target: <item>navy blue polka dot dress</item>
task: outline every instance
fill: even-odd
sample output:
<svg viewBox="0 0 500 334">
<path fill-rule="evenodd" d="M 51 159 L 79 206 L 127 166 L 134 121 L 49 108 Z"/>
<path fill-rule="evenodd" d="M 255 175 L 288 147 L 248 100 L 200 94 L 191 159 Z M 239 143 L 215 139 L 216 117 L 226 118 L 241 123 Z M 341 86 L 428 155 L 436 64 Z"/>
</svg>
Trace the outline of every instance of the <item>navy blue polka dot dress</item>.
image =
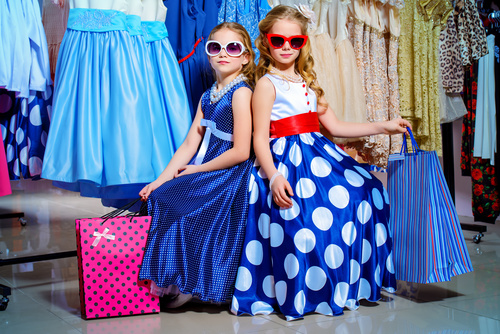
<svg viewBox="0 0 500 334">
<path fill-rule="evenodd" d="M 223 302 L 231 298 L 243 242 L 248 209 L 248 187 L 253 158 L 227 169 L 197 173 L 179 177 L 166 182 L 152 193 L 148 200 L 148 211 L 153 218 L 141 270 L 139 275 L 140 279 L 149 279 L 155 282 L 157 286 L 166 288 L 171 285 L 177 285 L 181 293 L 190 293 L 204 301 Z M 203 94 L 201 104 L 205 119 L 215 123 L 217 130 L 229 134 L 233 134 L 232 95 L 239 87 L 249 87 L 244 81 L 237 84 L 216 103 L 210 104 L 209 90 Z M 232 147 L 233 143 L 212 134 L 202 163 L 212 160 Z"/>
</svg>

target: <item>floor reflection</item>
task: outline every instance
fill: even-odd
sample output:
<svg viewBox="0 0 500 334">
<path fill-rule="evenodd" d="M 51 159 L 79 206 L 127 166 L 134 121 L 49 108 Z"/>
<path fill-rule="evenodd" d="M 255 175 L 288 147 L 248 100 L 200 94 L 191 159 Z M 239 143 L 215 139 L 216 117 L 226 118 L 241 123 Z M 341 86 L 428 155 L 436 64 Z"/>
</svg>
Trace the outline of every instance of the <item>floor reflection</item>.
<svg viewBox="0 0 500 334">
<path fill-rule="evenodd" d="M 474 268 L 474 272 L 452 278 L 449 282 L 430 284 L 421 284 L 398 281 L 398 291 L 394 294 L 385 293 L 377 303 L 362 302 L 358 310 L 352 311 L 346 310 L 343 316 L 331 317 L 312 314 L 299 321 L 287 322 L 278 314 L 252 317 L 246 316 L 237 317 L 231 314 L 228 305 L 207 304 L 194 301 L 178 309 L 148 315 L 88 320 L 81 320 L 77 261 L 76 257 L 31 263 L 0 266 L 0 283 L 13 287 L 8 308 L 0 313 L 0 334 L 41 333 L 59 334 L 94 333 L 142 333 L 146 334 L 169 333 L 331 333 L 339 334 L 364 333 L 384 334 L 389 333 L 443 333 L 447 334 L 500 333 L 500 224 L 488 225 L 488 230 L 478 245 L 472 242 L 475 232 L 463 231 Z M 47 180 L 33 182 L 20 182 L 13 187 L 14 195 L 0 198 L 0 211 L 24 210 L 28 223 L 24 228 L 17 219 L 0 219 L 0 260 L 4 259 L 76 250 L 75 218 L 97 217 L 111 210 L 102 206 L 99 199 L 82 198 L 75 194 L 52 187 Z M 469 218 L 462 218 L 465 222 L 470 223 Z"/>
</svg>

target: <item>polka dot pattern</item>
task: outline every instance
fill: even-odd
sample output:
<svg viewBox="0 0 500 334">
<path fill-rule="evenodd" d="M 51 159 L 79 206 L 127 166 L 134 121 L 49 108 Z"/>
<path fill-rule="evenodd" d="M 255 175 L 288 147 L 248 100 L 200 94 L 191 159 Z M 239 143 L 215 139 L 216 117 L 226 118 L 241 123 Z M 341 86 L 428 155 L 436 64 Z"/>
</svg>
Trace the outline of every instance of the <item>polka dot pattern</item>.
<svg viewBox="0 0 500 334">
<path fill-rule="evenodd" d="M 329 268 L 334 269 L 336 269 L 340 267 L 344 261 L 344 254 L 342 248 L 335 244 L 331 244 L 326 248 L 325 253 L 325 261 Z"/>
<path fill-rule="evenodd" d="M 258 223 L 258 229 L 263 239 L 269 239 L 270 235 L 270 218 L 267 214 L 263 213 L 262 213 L 259 218 Z"/>
<path fill-rule="evenodd" d="M 359 187 L 363 186 L 364 182 L 364 179 L 357 173 L 351 170 L 345 170 L 344 173 L 345 178 L 350 185 L 354 187 Z"/>
<path fill-rule="evenodd" d="M 370 204 L 366 201 L 362 201 L 359 205 L 357 209 L 357 217 L 358 221 L 362 224 L 365 224 L 371 219 L 372 215 L 372 209 Z"/>
<path fill-rule="evenodd" d="M 282 242 L 275 236 L 279 234 L 280 225 L 272 223 L 269 215 L 262 214 L 259 226 L 255 231 L 259 234 L 260 239 L 243 245 L 249 203 L 265 204 L 266 195 L 262 196 L 262 177 L 251 173 L 254 163 L 253 158 L 226 169 L 191 174 L 176 178 L 164 183 L 151 194 L 148 200 L 148 211 L 152 217 L 151 231 L 148 236 L 148 241 L 143 263 L 139 275 L 140 279 L 148 279 L 154 281 L 160 289 L 165 289 L 172 285 L 176 285 L 182 293 L 192 294 L 203 301 L 224 302 L 231 299 L 235 287 L 241 291 L 250 289 L 257 284 L 263 289 L 262 280 L 253 279 L 251 272 L 246 266 L 240 266 L 240 260 L 244 259 L 254 266 L 268 264 L 270 259 L 264 256 L 264 247 L 268 247 L 270 242 L 278 244 Z M 215 122 L 218 130 L 231 134 L 234 127 L 232 116 L 231 97 L 235 90 L 247 84 L 241 83 L 225 94 L 219 102 L 211 104 L 208 91 L 202 96 L 202 104 L 205 118 Z M 212 135 L 203 162 L 215 159 L 231 149 L 233 144 Z"/>
<path fill-rule="evenodd" d="M 360 174 L 364 177 L 368 179 L 372 179 L 372 175 L 364 168 L 360 166 L 354 166 L 354 169 Z M 374 189 L 376 189 L 375 187 Z"/>
<path fill-rule="evenodd" d="M 312 197 L 315 193 L 316 191 L 316 187 L 315 182 L 308 178 L 301 178 L 297 183 L 295 190 L 296 195 L 301 198 L 308 198 Z"/>
<path fill-rule="evenodd" d="M 81 284 L 80 297 L 84 305 L 81 311 L 83 319 L 89 319 L 159 312 L 159 298 L 150 293 L 151 282 L 146 280 L 139 280 L 138 274 L 142 263 L 150 222 L 150 217 L 145 217 L 119 217 L 107 220 L 102 226 L 103 220 L 99 218 L 89 219 L 80 219 L 76 221 L 78 262 Z"/>
<path fill-rule="evenodd" d="M 300 206 L 299 206 L 294 198 L 292 198 L 292 206 L 289 208 L 280 208 L 279 213 L 280 211 L 280 216 L 285 220 L 292 220 L 299 216 L 300 212 Z"/>
<path fill-rule="evenodd" d="M 292 279 L 296 277 L 300 270 L 299 263 L 296 256 L 293 254 L 288 254 L 285 259 L 284 262 L 284 268 L 288 279 Z"/>
<path fill-rule="evenodd" d="M 299 134 L 300 139 L 302 143 L 306 144 L 311 146 L 314 145 L 315 140 L 314 139 L 310 133 L 302 133 L 304 134 Z"/>
<path fill-rule="evenodd" d="M 274 298 L 276 296 L 275 289 L 274 276 L 270 275 L 269 275 L 263 280 L 262 285 L 262 287 L 264 292 L 266 296 L 270 298 Z"/>
<path fill-rule="evenodd" d="M 296 167 L 300 165 L 302 161 L 302 153 L 300 148 L 298 145 L 294 144 L 291 149 L 289 154 L 289 158 L 293 165 Z"/>
<path fill-rule="evenodd" d="M 272 148 L 273 152 L 277 155 L 283 155 L 286 143 L 286 139 L 284 138 L 280 138 L 273 144 Z"/>
<path fill-rule="evenodd" d="M 238 272 L 238 280 L 237 280 L 235 288 L 241 291 L 246 291 L 251 287 L 252 283 L 252 276 L 250 272 L 247 268 L 243 267 L 239 267 Z"/>
<path fill-rule="evenodd" d="M 259 195 L 259 191 L 257 183 L 255 181 L 255 176 L 253 175 L 251 175 L 251 177 L 249 185 L 250 196 L 249 197 L 249 204 L 255 204 L 258 199 Z"/>
<path fill-rule="evenodd" d="M 311 162 L 311 172 L 316 176 L 322 178 L 320 177 L 325 177 L 329 175 L 332 169 L 332 167 L 330 163 L 325 159 L 321 157 L 315 157 Z"/>
<path fill-rule="evenodd" d="M 311 266 L 307 271 L 305 276 L 305 280 L 306 286 L 310 289 L 314 291 L 318 291 L 322 289 L 325 285 L 327 279 L 325 271 L 321 268 L 317 266 Z"/>
<path fill-rule="evenodd" d="M 329 145 L 325 145 L 324 148 L 326 152 L 336 160 L 339 162 L 343 159 L 343 157 L 342 155 L 338 153 L 338 151 L 333 148 Z"/>
<path fill-rule="evenodd" d="M 295 246 L 299 251 L 303 253 L 307 253 L 311 252 L 314 248 L 316 244 L 316 237 L 314 233 L 309 229 L 303 228 L 296 233 L 294 237 L 294 242 Z"/>
<path fill-rule="evenodd" d="M 346 207 L 349 203 L 350 196 L 349 193 L 346 188 L 340 185 L 335 185 L 337 186 L 332 187 L 329 192 L 328 195 L 330 202 L 337 208 L 342 209 Z"/>
<path fill-rule="evenodd" d="M 327 315 L 338 315 L 344 313 L 344 307 L 357 309 L 361 298 L 376 302 L 380 297 L 381 287 L 395 288 L 391 252 L 392 242 L 387 229 L 389 209 L 384 196 L 385 190 L 380 181 L 335 145 L 315 132 L 304 135 L 287 136 L 286 140 L 272 139 L 270 147 L 279 147 L 280 156 L 271 149 L 276 168 L 286 171 L 288 181 L 294 190 L 292 209 L 283 210 L 276 206 L 269 195 L 268 179 L 259 176 L 256 168 L 252 173 L 258 186 L 261 199 L 249 206 L 249 217 L 245 234 L 245 245 L 253 245 L 256 240 L 262 243 L 262 262 L 256 266 L 253 258 L 243 257 L 241 265 L 249 270 L 245 273 L 253 278 L 247 291 L 235 289 L 234 296 L 238 303 L 238 309 L 234 314 L 265 314 L 270 311 L 263 305 L 277 305 L 287 320 L 300 319 L 305 313 L 316 312 Z M 270 276 L 275 283 L 274 296 L 269 287 L 271 283 Z M 262 309 L 257 309 L 255 305 L 262 305 Z"/>
<path fill-rule="evenodd" d="M 259 265 L 262 263 L 263 257 L 263 252 L 262 245 L 259 241 L 255 240 L 253 240 L 253 241 L 247 244 L 245 248 L 245 252 L 248 259 L 253 265 Z"/>
<path fill-rule="evenodd" d="M 312 219 L 315 226 L 319 229 L 323 231 L 325 231 L 329 230 L 333 223 L 333 215 L 330 209 L 329 209 L 325 207 L 319 207 L 314 210 L 312 215 Z"/>
<path fill-rule="evenodd" d="M 30 98 L 16 98 L 14 93 L 0 88 L 0 126 L 4 143 L 6 148 L 9 176 L 10 180 L 17 180 L 21 178 L 30 179 L 28 178 L 39 179 L 41 174 L 47 136 L 50 124 L 49 113 L 51 109 L 52 100 L 50 96 L 45 95 L 41 92 L 31 92 Z"/>
<path fill-rule="evenodd" d="M 373 203 L 378 210 L 382 210 L 384 206 L 384 202 L 382 196 L 380 192 L 377 188 L 373 188 L 372 193 Z"/>
<path fill-rule="evenodd" d="M 286 281 L 280 281 L 276 283 L 275 287 L 276 295 L 276 299 L 279 304 L 279 305 L 283 305 L 285 303 L 287 296 L 287 286 Z"/>
</svg>

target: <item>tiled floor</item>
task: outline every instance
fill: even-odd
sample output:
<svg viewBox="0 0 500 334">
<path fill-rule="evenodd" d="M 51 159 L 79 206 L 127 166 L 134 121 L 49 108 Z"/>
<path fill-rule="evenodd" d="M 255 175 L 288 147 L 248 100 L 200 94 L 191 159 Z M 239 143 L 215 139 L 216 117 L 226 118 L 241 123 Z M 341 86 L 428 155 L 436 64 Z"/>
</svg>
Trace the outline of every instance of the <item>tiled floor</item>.
<svg viewBox="0 0 500 334">
<path fill-rule="evenodd" d="M 340 333 L 500 333 L 500 222 L 495 225 L 487 225 L 488 231 L 478 245 L 471 242 L 475 232 L 463 231 L 474 268 L 474 272 L 453 278 L 450 282 L 424 285 L 399 282 L 399 288 L 396 294 L 384 294 L 384 298 L 377 303 L 365 303 L 356 311 L 346 311 L 344 315 L 336 317 L 309 315 L 302 320 L 287 322 L 278 315 L 250 317 L 236 317 L 229 312 L 227 304 L 222 306 L 192 303 L 174 311 L 150 315 L 84 321 L 80 317 L 77 264 L 75 257 L 34 263 L 0 266 L 0 283 L 12 287 L 12 294 L 7 309 L 0 312 L 0 334 L 21 334 L 134 333 Z M 48 253 L 75 250 L 74 218 L 99 216 L 111 210 L 102 206 L 99 200 L 86 198 L 51 187 L 48 181 L 23 181 L 14 183 L 14 194 L 0 199 L 0 211 L 24 210 L 28 222 L 25 228 L 15 219 L 0 220 L 0 259 L 4 259 Z M 463 222 L 471 222 L 471 218 L 462 217 Z"/>
</svg>

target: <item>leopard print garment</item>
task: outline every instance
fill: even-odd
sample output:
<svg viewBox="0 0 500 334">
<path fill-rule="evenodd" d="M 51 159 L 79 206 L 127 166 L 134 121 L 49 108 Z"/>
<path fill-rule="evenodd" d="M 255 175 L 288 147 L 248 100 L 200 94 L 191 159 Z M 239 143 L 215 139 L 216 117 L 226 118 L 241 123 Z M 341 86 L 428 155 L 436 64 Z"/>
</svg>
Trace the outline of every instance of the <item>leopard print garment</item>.
<svg viewBox="0 0 500 334">
<path fill-rule="evenodd" d="M 461 0 L 457 2 L 455 9 L 458 13 L 457 22 L 457 27 L 460 52 L 462 59 L 462 65 L 467 66 L 471 65 L 473 61 L 477 60 L 487 54 L 488 54 L 488 49 L 485 30 L 480 19 L 477 7 L 475 0 Z"/>
<path fill-rule="evenodd" d="M 446 93 L 460 93 L 463 91 L 464 79 L 464 71 L 460 54 L 456 25 L 453 15 L 449 15 L 446 29 L 442 30 L 440 35 L 439 56 L 440 67 L 442 79 L 442 83 Z"/>
</svg>

